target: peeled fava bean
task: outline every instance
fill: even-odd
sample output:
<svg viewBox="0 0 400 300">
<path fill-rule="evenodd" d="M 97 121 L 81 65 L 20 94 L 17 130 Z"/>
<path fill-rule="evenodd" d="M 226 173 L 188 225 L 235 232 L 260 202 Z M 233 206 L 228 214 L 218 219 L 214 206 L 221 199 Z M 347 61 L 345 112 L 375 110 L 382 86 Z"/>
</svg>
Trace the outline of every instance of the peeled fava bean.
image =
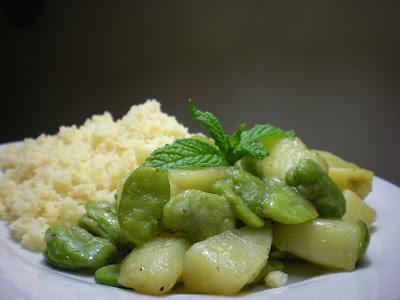
<svg viewBox="0 0 400 300">
<path fill-rule="evenodd" d="M 260 217 L 264 217 L 263 210 L 263 205 L 264 201 L 268 198 L 268 189 L 265 183 L 259 178 L 245 171 L 239 170 L 231 170 L 230 177 L 235 193 L 239 195 L 250 209 Z"/>
<path fill-rule="evenodd" d="M 164 209 L 163 224 L 174 231 L 181 231 L 186 233 L 188 239 L 194 242 L 200 241 L 229 229 L 234 229 L 234 216 L 230 205 L 226 199 L 218 195 L 195 190 L 187 190 L 171 198 L 171 200 L 165 205 Z"/>
<path fill-rule="evenodd" d="M 124 185 L 118 189 L 117 209 L 118 221 L 123 233 L 128 239 L 136 245 L 140 245 L 150 240 L 153 236 L 153 232 L 156 228 L 159 220 L 162 218 L 163 208 L 165 204 L 170 198 L 170 186 L 167 173 L 166 171 L 148 167 L 140 167 L 134 171 L 120 184 Z"/>
<path fill-rule="evenodd" d="M 213 184 L 213 192 L 224 197 L 229 202 L 233 209 L 236 216 L 247 225 L 253 228 L 261 228 L 264 224 L 264 220 L 261 218 L 247 206 L 245 202 L 239 195 L 235 193 L 234 189 L 233 184 L 228 178 L 224 180 L 219 180 Z"/>
<path fill-rule="evenodd" d="M 79 226 L 85 229 L 94 235 L 102 237 L 107 239 L 119 248 L 119 249 L 128 248 L 130 243 L 129 242 L 122 232 L 120 227 L 118 221 L 117 215 L 113 204 L 107 201 L 92 201 L 85 206 L 86 212 L 79 220 Z"/>
<path fill-rule="evenodd" d="M 100 268 L 96 270 L 95 275 L 95 279 L 96 283 L 104 285 L 117 287 L 121 287 L 121 286 L 118 282 L 119 275 L 120 269 L 120 264 L 113 264 L 111 265 L 107 265 Z"/>
<path fill-rule="evenodd" d="M 374 173 L 370 170 L 364 169 L 353 163 L 347 161 L 329 152 L 316 150 L 312 150 L 317 154 L 325 159 L 329 166 L 329 170 L 328 174 L 340 189 L 343 190 L 349 189 L 358 194 L 361 198 L 365 198 L 372 189 L 372 182 Z"/>
<path fill-rule="evenodd" d="M 272 193 L 267 200 L 263 203 L 263 211 L 266 216 L 275 221 L 284 224 L 298 224 L 303 223 L 309 221 L 318 217 L 318 213 L 313 204 L 309 201 L 301 194 L 289 186 L 285 186 L 279 190 Z"/>
<path fill-rule="evenodd" d="M 58 267 L 66 269 L 78 269 L 82 268 L 97 269 L 107 264 L 115 257 L 117 250 L 115 246 L 105 238 L 95 237 L 84 229 L 75 226 L 57 225 L 47 229 L 45 236 L 46 247 L 44 255 L 48 262 Z"/>
<path fill-rule="evenodd" d="M 312 160 L 308 159 L 304 159 L 299 162 L 297 166 L 288 171 L 286 175 L 286 180 L 287 184 L 295 188 L 314 204 L 320 216 L 326 218 L 342 218 L 346 211 L 346 202 L 342 192 L 331 179 L 326 172 L 322 170 L 320 166 Z"/>
</svg>

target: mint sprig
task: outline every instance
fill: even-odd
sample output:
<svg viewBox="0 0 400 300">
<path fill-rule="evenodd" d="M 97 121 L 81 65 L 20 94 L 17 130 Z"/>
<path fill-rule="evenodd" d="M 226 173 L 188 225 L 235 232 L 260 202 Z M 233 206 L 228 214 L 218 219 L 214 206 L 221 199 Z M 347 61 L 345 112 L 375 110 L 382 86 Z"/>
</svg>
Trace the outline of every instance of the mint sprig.
<svg viewBox="0 0 400 300">
<path fill-rule="evenodd" d="M 231 136 L 227 135 L 223 129 L 219 120 L 211 112 L 204 112 L 195 107 L 189 98 L 189 109 L 194 119 L 200 121 L 204 126 L 215 143 L 215 145 L 193 138 L 178 139 L 171 144 L 165 146 L 152 152 L 145 162 L 145 165 L 163 169 L 172 169 L 179 168 L 184 169 L 196 167 L 202 167 L 232 165 L 243 156 L 249 156 L 261 159 L 265 157 L 269 154 L 260 143 L 263 139 L 272 138 L 284 138 L 295 136 L 294 130 L 284 131 L 269 124 L 258 124 L 249 130 L 245 130 L 245 123 L 240 124 Z"/>
</svg>

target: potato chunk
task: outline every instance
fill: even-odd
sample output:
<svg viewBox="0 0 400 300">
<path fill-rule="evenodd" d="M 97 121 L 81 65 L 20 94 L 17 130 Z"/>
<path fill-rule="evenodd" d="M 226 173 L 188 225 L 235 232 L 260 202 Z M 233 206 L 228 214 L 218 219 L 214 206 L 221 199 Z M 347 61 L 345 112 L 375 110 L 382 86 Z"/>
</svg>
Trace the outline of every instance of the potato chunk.
<svg viewBox="0 0 400 300">
<path fill-rule="evenodd" d="M 172 195 L 175 195 L 185 190 L 192 189 L 200 190 L 206 192 L 210 192 L 212 184 L 217 181 L 224 178 L 228 177 L 228 167 L 206 167 L 208 168 L 186 169 L 172 169 L 168 171 L 169 180 L 172 187 Z"/>
<path fill-rule="evenodd" d="M 370 235 L 368 229 L 365 224 L 360 221 L 356 222 L 352 222 L 341 220 L 325 219 L 319 218 L 306 223 L 293 225 L 287 225 L 276 223 L 273 225 L 274 235 L 274 245 L 278 250 L 292 254 L 318 265 L 333 269 L 342 269 L 348 271 L 354 270 L 357 261 L 361 260 L 369 244 Z"/>
<path fill-rule="evenodd" d="M 134 289 L 139 292 L 147 294 L 160 295 L 167 293 L 172 289 L 180 277 L 182 272 L 185 253 L 190 246 L 189 242 L 182 238 L 170 236 L 162 236 L 154 239 L 145 244 L 134 249 L 123 261 L 120 269 L 119 282 L 122 286 Z"/>
<path fill-rule="evenodd" d="M 271 141 L 267 143 L 263 143 L 264 147 L 271 153 L 263 161 L 263 175 L 270 178 L 277 178 L 284 181 L 287 172 L 298 164 L 302 159 L 310 159 L 316 162 L 324 171 L 328 172 L 328 166 L 325 160 L 316 153 L 311 152 L 301 140 L 297 138 L 288 138 Z"/>
<path fill-rule="evenodd" d="M 370 207 L 354 192 L 350 190 L 344 190 L 343 192 L 346 202 L 346 212 L 342 219 L 355 222 L 358 221 L 362 221 L 370 227 L 376 218 L 376 214 L 375 210 Z"/>
<path fill-rule="evenodd" d="M 243 286 L 253 281 L 263 268 L 267 261 L 272 240 L 272 232 L 270 224 L 260 229 L 251 229 L 246 227 L 235 231 L 227 231 L 203 241 L 195 244 L 187 251 L 184 262 L 183 281 L 187 290 L 198 293 L 216 294 L 233 295 L 239 292 Z"/>
</svg>

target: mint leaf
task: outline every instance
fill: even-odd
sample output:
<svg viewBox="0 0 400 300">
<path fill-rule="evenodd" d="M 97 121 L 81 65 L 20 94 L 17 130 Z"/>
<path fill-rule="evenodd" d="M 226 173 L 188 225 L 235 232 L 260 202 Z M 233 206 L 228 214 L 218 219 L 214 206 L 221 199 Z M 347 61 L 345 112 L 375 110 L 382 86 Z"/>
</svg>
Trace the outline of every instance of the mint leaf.
<svg viewBox="0 0 400 300">
<path fill-rule="evenodd" d="M 234 148 L 240 143 L 241 137 L 242 132 L 243 132 L 246 125 L 245 121 L 239 124 L 239 125 L 235 130 L 233 134 L 231 135 L 229 139 L 230 143 L 230 147 L 233 148 Z"/>
<path fill-rule="evenodd" d="M 294 137 L 296 133 L 292 130 L 286 131 L 286 132 L 280 129 L 269 124 L 257 124 L 251 129 L 243 132 L 241 136 L 241 141 L 244 142 L 252 141 L 267 138 L 273 137 L 274 138 L 285 138 Z"/>
<path fill-rule="evenodd" d="M 250 143 L 244 143 L 239 146 L 241 147 L 236 148 L 233 152 L 233 160 L 237 160 L 244 156 L 250 156 L 261 159 L 266 157 L 269 153 L 264 149 L 262 145 L 257 142 L 252 142 Z"/>
<path fill-rule="evenodd" d="M 252 129 L 242 132 L 240 142 L 235 148 L 232 153 L 233 159 L 237 159 L 243 156 L 250 156 L 258 158 L 262 158 L 267 157 L 268 153 L 259 142 L 261 140 L 267 138 L 284 138 L 293 137 L 295 134 L 293 130 L 286 131 L 286 132 L 278 128 L 268 124 L 256 124 Z M 232 161 L 232 158 L 228 159 Z"/>
<path fill-rule="evenodd" d="M 223 154 L 226 154 L 229 150 L 230 146 L 229 141 L 229 137 L 225 133 L 219 121 L 212 113 L 208 112 L 203 112 L 196 108 L 192 102 L 189 98 L 189 109 L 194 119 L 195 119 L 201 122 L 207 130 L 210 135 L 214 140 L 216 145 L 220 149 Z"/>
<path fill-rule="evenodd" d="M 183 169 L 195 167 L 199 167 L 220 166 L 227 165 L 227 163 L 224 156 L 218 148 L 211 144 L 203 142 L 197 139 L 189 138 L 175 140 L 172 144 L 169 144 L 159 149 L 154 150 L 146 160 L 144 164 L 145 166 L 149 166 L 161 169 L 173 169 L 178 168 Z"/>
</svg>

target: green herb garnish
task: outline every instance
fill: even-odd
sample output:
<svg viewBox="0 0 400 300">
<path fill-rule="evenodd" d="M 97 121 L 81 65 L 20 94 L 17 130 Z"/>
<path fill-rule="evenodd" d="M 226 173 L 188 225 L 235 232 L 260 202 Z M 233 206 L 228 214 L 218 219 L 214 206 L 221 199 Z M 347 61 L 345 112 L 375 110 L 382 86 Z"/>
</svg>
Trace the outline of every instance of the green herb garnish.
<svg viewBox="0 0 400 300">
<path fill-rule="evenodd" d="M 206 167 L 232 165 L 243 156 L 248 156 L 261 159 L 269 155 L 269 154 L 258 141 L 268 138 L 280 138 L 293 137 L 295 134 L 293 130 L 285 131 L 268 124 L 258 124 L 249 130 L 244 130 L 246 123 L 241 123 L 231 136 L 227 135 L 223 129 L 219 120 L 211 112 L 203 112 L 196 108 L 189 98 L 189 108 L 193 118 L 201 122 L 208 132 L 210 136 L 215 142 L 215 146 L 194 138 L 189 138 L 179 139 L 174 142 L 152 152 L 145 162 L 145 166 L 150 166 L 162 169 L 184 169 L 196 167 Z"/>
<path fill-rule="evenodd" d="M 217 166 L 228 165 L 223 154 L 221 152 L 216 146 L 201 141 L 197 139 L 189 138 L 182 139 L 179 139 L 174 142 L 152 152 L 145 162 L 145 166 L 150 166 L 162 169 L 187 168 L 196 167 Z"/>
</svg>

